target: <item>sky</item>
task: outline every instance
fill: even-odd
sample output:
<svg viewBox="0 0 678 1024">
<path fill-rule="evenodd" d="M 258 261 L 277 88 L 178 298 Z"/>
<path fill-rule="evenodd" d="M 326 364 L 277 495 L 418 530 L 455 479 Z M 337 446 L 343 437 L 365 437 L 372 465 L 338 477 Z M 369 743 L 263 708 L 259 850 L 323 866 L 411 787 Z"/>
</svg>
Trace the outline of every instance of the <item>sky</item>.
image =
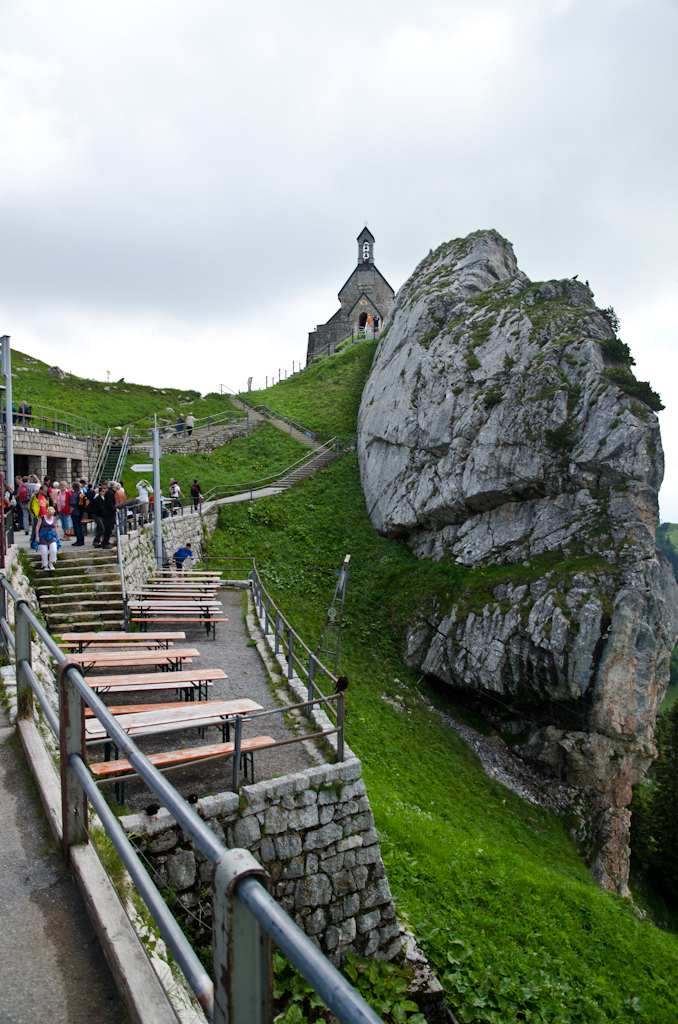
<svg viewBox="0 0 678 1024">
<path fill-rule="evenodd" d="M 256 383 L 305 359 L 307 332 L 336 312 L 337 292 L 356 264 L 356 237 L 366 221 L 376 237 L 376 265 L 397 290 L 431 247 L 481 228 L 495 228 L 512 242 L 521 268 L 534 280 L 578 275 L 590 281 L 600 307 L 615 306 L 640 379 L 650 380 L 668 407 L 660 416 L 668 470 L 660 497 L 662 520 L 678 521 L 678 401 L 671 396 L 678 369 L 676 220 L 678 169 L 676 128 L 678 0 L 316 0 L 194 0 L 189 4 L 175 0 L 0 0 L 0 333 L 11 334 L 13 346 L 79 375 L 210 390 L 243 388 L 251 375 Z"/>
</svg>

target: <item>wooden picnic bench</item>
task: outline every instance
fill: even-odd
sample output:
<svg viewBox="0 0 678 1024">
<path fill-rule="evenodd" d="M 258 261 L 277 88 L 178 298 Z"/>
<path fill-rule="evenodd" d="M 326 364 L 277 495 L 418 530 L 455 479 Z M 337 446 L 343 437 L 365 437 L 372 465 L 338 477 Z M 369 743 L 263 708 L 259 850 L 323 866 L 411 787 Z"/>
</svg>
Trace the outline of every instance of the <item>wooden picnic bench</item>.
<svg viewBox="0 0 678 1024">
<path fill-rule="evenodd" d="M 126 651 L 102 651 L 75 653 L 70 655 L 71 660 L 81 663 L 83 674 L 95 668 L 158 666 L 169 671 L 180 670 L 184 661 L 190 662 L 194 657 L 199 657 L 199 651 L 194 648 L 166 651 L 163 655 L 155 651 L 140 650 Z"/>
<path fill-rule="evenodd" d="M 185 640 L 185 632 L 181 631 L 148 633 L 138 634 L 120 631 L 102 631 L 98 632 L 68 633 L 62 634 L 60 646 L 71 646 L 76 643 L 80 652 L 92 643 L 100 644 L 104 643 L 121 644 L 137 643 L 148 648 L 150 640 L 160 645 L 168 646 L 172 640 Z"/>
<path fill-rule="evenodd" d="M 213 760 L 233 756 L 235 745 L 232 741 L 216 744 L 146 755 L 147 759 L 161 771 L 191 765 L 202 761 Z M 118 802 L 124 804 L 126 777 L 136 777 L 133 767 L 125 758 L 94 763 L 90 763 L 89 767 L 95 779 L 100 783 L 107 782 L 114 783 Z M 241 740 L 241 762 L 245 779 L 248 777 L 248 758 L 251 771 L 252 781 L 254 781 L 253 755 L 256 750 L 275 746 L 275 740 L 268 735 Z"/>
<path fill-rule="evenodd" d="M 203 691 L 206 700 L 208 687 L 212 686 L 214 680 L 227 680 L 227 675 L 220 669 L 187 670 L 171 672 L 130 674 L 91 677 L 86 680 L 93 690 L 100 694 L 168 690 L 182 691 L 185 701 L 193 700 L 197 690 L 199 701 L 203 699 Z"/>
<path fill-rule="evenodd" d="M 137 618 L 133 618 L 131 622 L 140 623 L 143 631 L 144 625 L 159 622 L 168 623 L 172 622 L 201 623 L 205 625 L 206 634 L 209 635 L 211 629 L 213 639 L 216 640 L 216 623 L 225 622 L 230 621 L 225 617 L 197 617 L 186 614 L 180 616 L 164 617 L 155 614 L 152 616 Z"/>
<path fill-rule="evenodd" d="M 198 727 L 201 731 L 212 726 L 221 727 L 223 741 L 230 739 L 229 730 L 229 719 L 235 716 L 263 710 L 263 706 L 248 698 L 241 698 L 232 700 L 215 700 L 150 706 L 150 710 L 128 710 L 116 715 L 117 724 L 130 736 L 143 736 Z M 107 729 L 95 716 L 86 716 L 85 727 L 86 743 L 104 742 L 109 740 Z"/>
</svg>

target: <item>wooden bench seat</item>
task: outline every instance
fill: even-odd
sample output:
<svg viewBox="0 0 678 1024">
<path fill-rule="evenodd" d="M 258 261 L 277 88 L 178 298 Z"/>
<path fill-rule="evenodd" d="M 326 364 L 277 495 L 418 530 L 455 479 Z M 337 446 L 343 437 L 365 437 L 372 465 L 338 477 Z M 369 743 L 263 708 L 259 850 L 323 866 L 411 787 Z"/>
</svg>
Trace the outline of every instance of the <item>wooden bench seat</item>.
<svg viewBox="0 0 678 1024">
<path fill-rule="evenodd" d="M 235 744 L 231 742 L 216 744 L 146 755 L 148 760 L 161 771 L 212 760 L 233 757 Z M 91 773 L 98 782 L 110 782 L 115 784 L 117 800 L 124 805 L 125 791 L 125 777 L 135 774 L 132 764 L 125 759 L 119 759 L 93 763 L 89 765 Z M 241 740 L 241 758 L 246 779 L 248 770 L 248 758 L 254 782 L 253 755 L 256 750 L 264 749 L 275 745 L 275 740 L 269 736 L 261 736 Z"/>
</svg>

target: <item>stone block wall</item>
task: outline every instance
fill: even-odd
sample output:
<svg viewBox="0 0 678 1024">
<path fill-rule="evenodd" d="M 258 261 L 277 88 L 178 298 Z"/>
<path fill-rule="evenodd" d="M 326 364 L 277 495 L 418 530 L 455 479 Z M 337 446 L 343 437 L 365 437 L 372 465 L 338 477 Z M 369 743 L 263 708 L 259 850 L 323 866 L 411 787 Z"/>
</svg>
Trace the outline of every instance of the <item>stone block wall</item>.
<svg viewBox="0 0 678 1024">
<path fill-rule="evenodd" d="M 221 426 L 211 429 L 208 433 L 198 432 L 188 437 L 185 433 L 182 440 L 173 433 L 163 436 L 161 440 L 162 452 L 166 454 L 210 453 L 232 440 L 247 436 L 253 432 L 260 423 L 257 421 L 243 422 L 239 421 L 233 424 Z M 148 451 L 149 445 L 148 441 L 142 444 L 136 444 L 132 446 L 132 451 Z"/>
<path fill-rule="evenodd" d="M 60 431 L 44 428 L 14 425 L 13 438 L 14 454 L 19 466 L 21 457 L 27 457 L 28 472 L 35 473 L 41 478 L 48 474 L 56 479 L 66 479 L 70 481 L 83 474 L 89 478 L 96 465 L 101 440 L 90 437 L 80 437 Z M 0 451 L 5 451 L 5 430 L 0 429 Z"/>
<path fill-rule="evenodd" d="M 119 538 L 126 586 L 128 591 L 139 587 L 145 583 L 149 574 L 156 566 L 153 527 L 152 523 Z M 190 540 L 197 561 L 203 556 L 205 532 L 203 526 L 203 518 L 200 514 L 187 512 L 182 516 L 169 517 L 162 522 L 163 537 L 166 553 L 169 557 L 181 546 Z"/>
<path fill-rule="evenodd" d="M 227 847 L 248 848 L 269 873 L 271 893 L 309 937 L 337 965 L 349 948 L 358 954 L 390 960 L 399 952 L 403 943 L 358 758 L 339 763 L 321 765 L 291 775 L 243 787 L 239 796 L 229 792 L 199 799 L 195 809 Z M 163 882 L 177 890 L 179 903 L 207 922 L 205 942 L 210 942 L 211 905 L 205 893 L 210 884 L 211 867 L 163 807 L 154 818 L 142 813 L 121 817 L 120 824 L 148 858 Z"/>
</svg>

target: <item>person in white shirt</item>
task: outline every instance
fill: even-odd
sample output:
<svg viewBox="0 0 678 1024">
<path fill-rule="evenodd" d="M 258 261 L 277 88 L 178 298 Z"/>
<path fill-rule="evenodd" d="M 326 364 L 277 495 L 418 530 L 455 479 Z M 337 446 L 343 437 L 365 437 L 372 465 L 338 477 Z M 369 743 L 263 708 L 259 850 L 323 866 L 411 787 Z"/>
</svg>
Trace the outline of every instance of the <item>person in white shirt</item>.
<svg viewBox="0 0 678 1024">
<path fill-rule="evenodd" d="M 191 412 L 189 412 L 185 419 L 186 432 L 188 436 L 191 436 L 193 428 L 195 424 L 195 418 Z"/>
<path fill-rule="evenodd" d="M 149 499 L 148 489 L 150 485 L 145 480 L 141 480 L 136 483 L 136 488 L 138 492 L 138 496 L 140 503 L 140 510 L 143 522 L 148 517 Z"/>
<path fill-rule="evenodd" d="M 177 482 L 172 478 L 170 478 L 170 487 L 171 509 L 179 508 L 181 504 L 181 499 L 183 499 L 183 495 Z"/>
</svg>

